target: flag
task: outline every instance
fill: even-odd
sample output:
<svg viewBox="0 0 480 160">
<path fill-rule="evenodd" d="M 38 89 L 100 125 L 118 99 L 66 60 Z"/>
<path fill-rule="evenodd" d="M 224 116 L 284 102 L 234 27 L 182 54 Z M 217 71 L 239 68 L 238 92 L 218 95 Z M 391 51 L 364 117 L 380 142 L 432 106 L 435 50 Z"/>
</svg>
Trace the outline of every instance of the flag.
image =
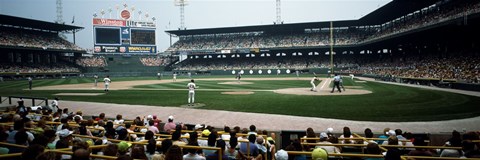
<svg viewBox="0 0 480 160">
<path fill-rule="evenodd" d="M 75 16 L 73 16 L 71 24 L 72 22 L 72 25 L 75 21 Z"/>
</svg>

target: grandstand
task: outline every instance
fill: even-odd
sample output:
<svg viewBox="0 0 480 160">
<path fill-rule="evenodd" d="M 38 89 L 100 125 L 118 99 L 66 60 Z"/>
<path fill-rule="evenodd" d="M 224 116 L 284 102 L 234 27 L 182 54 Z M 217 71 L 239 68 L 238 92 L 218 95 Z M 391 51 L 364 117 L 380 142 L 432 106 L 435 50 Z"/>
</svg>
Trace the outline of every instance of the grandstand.
<svg viewBox="0 0 480 160">
<path fill-rule="evenodd" d="M 345 74 L 367 75 L 377 77 L 392 76 L 406 79 L 424 78 L 472 83 L 478 83 L 480 79 L 478 75 L 478 40 L 471 36 L 478 34 L 480 4 L 476 1 L 428 1 L 416 2 L 408 1 L 394 1 L 357 20 L 333 21 L 333 27 L 334 69 Z M 231 70 L 246 69 L 279 69 L 300 70 L 325 74 L 330 66 L 329 50 L 330 46 L 330 22 L 312 22 L 306 23 L 217 28 L 178 30 L 165 31 L 180 38 L 167 51 L 177 54 L 189 55 L 183 61 L 174 67 L 174 71 L 209 71 L 213 74 L 229 74 Z M 441 63 L 448 64 L 447 68 L 442 68 Z M 473 62 L 462 65 L 458 64 L 466 61 Z"/>
<path fill-rule="evenodd" d="M 9 19 L 0 23 L 0 76 L 7 79 L 75 77 L 80 78 L 42 81 L 32 90 L 26 90 L 22 81 L 0 82 L 0 102 L 18 103 L 17 108 L 0 112 L 0 159 L 187 159 L 192 156 L 201 159 L 266 159 L 346 159 L 391 160 L 404 159 L 467 160 L 480 159 L 480 134 L 478 126 L 479 115 L 480 67 L 479 51 L 480 1 L 458 0 L 395 0 L 357 20 L 334 21 L 331 29 L 330 22 L 319 22 L 165 31 L 180 39 L 163 53 L 122 53 L 117 45 L 119 52 L 108 53 L 104 50 L 91 54 L 58 36 L 60 32 L 79 31 L 82 27 L 59 24 L 3 15 L 0 19 Z M 348 91 L 337 93 L 324 92 L 330 96 L 277 94 L 278 88 L 297 87 L 301 88 L 316 73 L 326 82 L 332 80 L 326 75 L 330 69 L 345 75 L 353 74 L 362 78 L 343 78 Z M 184 107 L 185 83 L 192 77 L 183 77 L 152 80 L 152 76 L 164 71 L 179 73 L 209 74 L 213 77 L 194 75 L 197 83 L 203 83 L 197 91 L 199 103 L 190 108 Z M 92 74 L 112 75 L 111 92 L 103 92 L 101 87 L 93 86 Z M 242 78 L 248 86 L 231 79 L 238 70 L 254 76 Z M 348 92 L 360 88 L 375 92 L 364 95 L 348 95 Z M 333 28 L 333 44 L 334 52 L 330 53 L 330 32 Z M 309 73 L 302 76 L 293 77 L 294 71 Z M 51 103 L 45 97 L 61 97 Z M 334 62 L 330 63 L 330 55 L 334 54 Z M 146 79 L 134 79 L 144 75 Z M 374 79 L 388 81 L 379 83 Z M 465 90 L 443 89 L 445 87 Z M 225 92 L 232 90 L 234 94 Z"/>
<path fill-rule="evenodd" d="M 82 55 L 86 51 L 79 47 L 57 36 L 61 32 L 75 32 L 84 28 L 82 27 L 54 23 L 30 19 L 5 15 L 0 15 L 1 22 L 0 23 L 0 61 L 1 65 L 0 70 L 0 75 L 4 80 L 13 79 L 20 79 L 28 77 L 26 76 L 37 78 L 54 78 L 76 76 L 80 75 L 80 68 L 72 63 L 78 57 Z"/>
</svg>

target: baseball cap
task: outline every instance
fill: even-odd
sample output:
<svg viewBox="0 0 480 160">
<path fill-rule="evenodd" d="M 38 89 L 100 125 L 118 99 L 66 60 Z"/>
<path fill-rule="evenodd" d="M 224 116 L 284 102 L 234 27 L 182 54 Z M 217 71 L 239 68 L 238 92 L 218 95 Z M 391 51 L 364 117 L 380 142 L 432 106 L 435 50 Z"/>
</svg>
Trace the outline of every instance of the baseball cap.
<svg viewBox="0 0 480 160">
<path fill-rule="evenodd" d="M 317 148 L 313 150 L 312 153 L 312 160 L 326 160 L 328 159 L 328 155 L 326 151 L 324 149 L 320 148 Z"/>
<path fill-rule="evenodd" d="M 328 137 L 327 133 L 323 132 L 321 134 L 320 132 L 320 136 L 321 140 L 323 138 L 328 138 Z"/>
<path fill-rule="evenodd" d="M 285 150 L 281 149 L 282 150 L 277 151 L 277 153 L 275 153 L 275 158 L 278 160 L 288 160 L 288 154 Z"/>
<path fill-rule="evenodd" d="M 333 133 L 333 128 L 327 128 L 327 133 Z"/>
<path fill-rule="evenodd" d="M 391 136 L 395 136 L 396 134 L 394 130 L 388 130 L 390 131 L 386 132 L 386 134 Z"/>
<path fill-rule="evenodd" d="M 169 120 L 173 120 L 174 118 L 171 114 L 168 118 Z"/>
<path fill-rule="evenodd" d="M 62 130 L 57 132 L 57 133 L 59 136 L 59 137 L 63 138 L 68 136 L 72 134 L 74 132 L 72 131 L 67 130 L 69 129 L 64 129 Z"/>
<path fill-rule="evenodd" d="M 204 131 L 203 129 L 202 135 L 209 136 L 211 132 L 207 129 L 205 129 Z"/>
<path fill-rule="evenodd" d="M 125 142 L 127 141 L 121 141 L 121 142 L 117 144 L 118 148 L 119 151 L 123 151 L 124 152 L 128 150 L 128 148 L 133 144 L 129 143 Z"/>
<path fill-rule="evenodd" d="M 205 127 L 200 124 L 196 124 L 194 128 L 195 130 L 200 129 Z"/>
<path fill-rule="evenodd" d="M 148 119 L 152 119 L 154 117 L 152 115 L 148 115 L 147 118 Z"/>
</svg>

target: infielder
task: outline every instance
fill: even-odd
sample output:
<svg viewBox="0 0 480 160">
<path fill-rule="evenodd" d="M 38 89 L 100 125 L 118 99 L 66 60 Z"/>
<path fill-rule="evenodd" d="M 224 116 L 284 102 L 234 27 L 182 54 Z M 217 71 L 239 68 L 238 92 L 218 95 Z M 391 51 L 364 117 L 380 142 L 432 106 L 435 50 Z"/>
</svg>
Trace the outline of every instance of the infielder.
<svg viewBox="0 0 480 160">
<path fill-rule="evenodd" d="M 319 81 L 318 80 L 317 76 L 314 76 L 310 82 L 310 83 L 312 86 L 311 90 L 309 91 L 317 92 L 316 87 L 315 81 Z"/>
<path fill-rule="evenodd" d="M 173 75 L 173 82 L 177 81 L 176 80 L 176 78 L 177 74 L 175 72 Z"/>
<path fill-rule="evenodd" d="M 94 87 L 97 87 L 98 80 L 98 76 L 96 73 L 93 78 L 94 78 Z"/>
<path fill-rule="evenodd" d="M 188 94 L 188 106 L 193 106 L 195 97 L 195 90 L 196 86 L 193 79 L 192 79 L 190 83 L 187 84 L 187 87 L 189 91 Z"/>
<path fill-rule="evenodd" d="M 349 76 L 350 76 L 353 81 L 354 78 L 354 74 L 350 74 Z"/>
<path fill-rule="evenodd" d="M 295 72 L 298 80 L 299 77 L 299 71 L 297 70 Z"/>
<path fill-rule="evenodd" d="M 111 82 L 111 81 L 108 75 L 104 78 L 103 82 L 104 81 L 105 88 L 104 91 L 107 92 L 109 91 L 109 85 Z"/>
</svg>

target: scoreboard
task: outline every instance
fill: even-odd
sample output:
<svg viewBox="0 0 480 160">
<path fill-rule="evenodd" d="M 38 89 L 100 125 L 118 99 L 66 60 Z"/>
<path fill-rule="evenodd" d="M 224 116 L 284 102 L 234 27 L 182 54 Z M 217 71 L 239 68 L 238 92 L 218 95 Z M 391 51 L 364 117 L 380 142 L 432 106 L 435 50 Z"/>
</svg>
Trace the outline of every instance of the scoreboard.
<svg viewBox="0 0 480 160">
<path fill-rule="evenodd" d="M 95 53 L 156 53 L 156 37 L 155 22 L 139 22 L 128 20 L 93 18 L 93 28 L 94 50 Z"/>
</svg>

